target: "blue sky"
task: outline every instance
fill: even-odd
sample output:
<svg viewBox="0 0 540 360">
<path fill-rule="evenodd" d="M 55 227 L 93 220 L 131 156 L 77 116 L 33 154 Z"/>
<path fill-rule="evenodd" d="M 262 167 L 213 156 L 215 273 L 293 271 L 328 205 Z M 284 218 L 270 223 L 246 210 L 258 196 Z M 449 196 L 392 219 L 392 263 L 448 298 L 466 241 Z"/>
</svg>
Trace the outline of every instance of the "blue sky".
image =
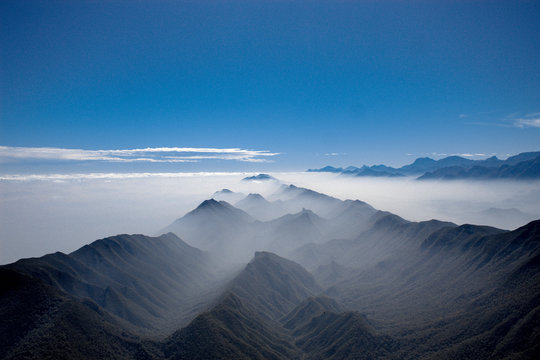
<svg viewBox="0 0 540 360">
<path fill-rule="evenodd" d="M 540 1 L 110 1 L 2 1 L 0 5 L 0 153 L 3 172 L 80 171 L 226 171 L 299 170 L 329 164 L 340 166 L 383 163 L 400 166 L 426 154 L 494 154 L 501 156 L 540 149 Z M 112 150 L 124 150 L 123 160 L 111 159 Z M 170 159 L 178 161 L 156 161 L 157 148 L 168 148 L 159 154 L 159 160 Z M 85 149 L 69 158 L 67 149 Z"/>
</svg>

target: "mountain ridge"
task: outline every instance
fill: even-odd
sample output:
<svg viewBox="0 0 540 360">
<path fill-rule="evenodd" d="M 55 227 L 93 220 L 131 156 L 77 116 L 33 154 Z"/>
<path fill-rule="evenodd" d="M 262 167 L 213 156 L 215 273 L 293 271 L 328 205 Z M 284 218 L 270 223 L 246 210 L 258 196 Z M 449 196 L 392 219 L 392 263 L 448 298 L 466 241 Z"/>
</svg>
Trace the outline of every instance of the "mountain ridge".
<svg viewBox="0 0 540 360">
<path fill-rule="evenodd" d="M 395 168 L 384 165 L 363 166 L 359 168 L 352 166 L 346 168 L 327 166 L 317 169 L 308 169 L 307 172 L 328 172 L 360 177 L 368 176 L 375 177 L 386 177 L 415 176 L 418 180 L 443 179 L 540 179 L 540 151 L 537 152 L 525 152 L 510 157 L 505 160 L 500 160 L 495 156 L 482 160 L 474 160 L 455 155 L 436 160 L 426 157 L 418 158 L 412 163 L 399 168 Z"/>
</svg>

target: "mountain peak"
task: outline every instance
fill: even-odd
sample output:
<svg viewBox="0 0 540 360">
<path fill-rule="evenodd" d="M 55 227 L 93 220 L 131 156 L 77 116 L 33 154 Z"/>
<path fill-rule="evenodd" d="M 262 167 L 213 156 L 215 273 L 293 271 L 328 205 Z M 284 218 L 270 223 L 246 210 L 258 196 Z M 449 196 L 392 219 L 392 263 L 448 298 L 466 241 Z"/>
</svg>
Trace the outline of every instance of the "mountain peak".
<svg viewBox="0 0 540 360">
<path fill-rule="evenodd" d="M 219 202 L 213 198 L 207 200 L 205 200 L 195 209 L 202 209 L 207 208 L 220 206 L 222 202 L 221 201 Z"/>
</svg>

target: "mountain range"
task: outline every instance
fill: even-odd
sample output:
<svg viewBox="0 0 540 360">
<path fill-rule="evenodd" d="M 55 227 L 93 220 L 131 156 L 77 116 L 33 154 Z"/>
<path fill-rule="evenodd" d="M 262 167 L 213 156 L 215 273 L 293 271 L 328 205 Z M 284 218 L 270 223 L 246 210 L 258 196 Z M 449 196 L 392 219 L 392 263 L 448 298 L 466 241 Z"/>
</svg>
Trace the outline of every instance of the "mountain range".
<svg viewBox="0 0 540 360">
<path fill-rule="evenodd" d="M 420 180 L 441 179 L 540 179 L 540 152 L 526 152 L 501 160 L 494 156 L 483 160 L 473 160 L 458 156 L 451 156 L 436 160 L 426 157 L 416 159 L 413 163 L 397 168 L 390 167 L 385 165 L 363 166 L 359 168 L 352 166 L 345 168 L 339 168 L 328 166 L 318 169 L 308 169 L 307 172 L 327 172 L 360 177 L 388 177 L 415 176 Z"/>
<path fill-rule="evenodd" d="M 56 253 L 0 266 L 0 359 L 460 359 L 535 359 L 540 351 L 540 219 L 512 231 L 470 224 L 460 225 L 436 220 L 412 222 L 358 200 L 343 200 L 293 185 L 284 185 L 266 198 L 259 194 L 245 195 L 223 190 L 213 194 L 239 200 L 233 205 L 223 200 L 208 199 L 163 230 L 163 235 L 153 237 L 142 235 L 119 235 L 98 240 L 69 254 Z"/>
</svg>

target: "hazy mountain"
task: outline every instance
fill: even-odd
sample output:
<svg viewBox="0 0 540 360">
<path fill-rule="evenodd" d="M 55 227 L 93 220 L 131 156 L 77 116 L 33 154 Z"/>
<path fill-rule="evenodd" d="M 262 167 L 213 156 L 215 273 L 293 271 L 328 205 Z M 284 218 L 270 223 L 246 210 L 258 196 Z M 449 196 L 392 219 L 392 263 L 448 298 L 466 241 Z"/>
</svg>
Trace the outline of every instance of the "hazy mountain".
<svg viewBox="0 0 540 360">
<path fill-rule="evenodd" d="M 222 256 L 224 260 L 233 257 L 244 258 L 252 255 L 252 249 L 247 249 L 244 251 L 246 239 L 250 238 L 250 224 L 255 221 L 250 215 L 224 201 L 218 201 L 211 199 L 203 202 L 195 209 L 177 220 L 162 231 L 167 232 L 172 232 L 176 234 L 193 246 Z"/>
<path fill-rule="evenodd" d="M 192 243 L 206 245 L 211 253 L 190 246 L 171 233 L 156 237 L 121 235 L 96 241 L 70 254 L 55 253 L 39 258 L 26 259 L 0 267 L 0 358 L 18 359 L 23 358 L 258 359 L 533 359 L 540 349 L 540 219 L 512 231 L 468 224 L 460 226 L 436 220 L 412 222 L 390 213 L 376 210 L 362 201 L 340 200 L 314 191 L 293 186 L 283 186 L 272 196 L 285 210 L 301 208 L 271 221 L 257 221 L 247 213 L 223 201 L 207 200 L 170 226 Z M 253 213 L 274 203 L 252 193 L 240 204 Z M 223 263 L 248 259 L 252 260 L 235 269 L 224 269 Z M 292 260 L 270 253 L 270 248 L 289 254 Z"/>
<path fill-rule="evenodd" d="M 247 196 L 235 204 L 236 207 L 243 210 L 258 220 L 265 221 L 277 218 L 286 214 L 281 201 L 277 201 L 271 202 L 267 200 L 259 194 L 254 194 L 252 193 Z"/>
<path fill-rule="evenodd" d="M 282 205 L 288 213 L 295 213 L 305 209 L 311 210 L 320 216 L 325 217 L 332 213 L 336 207 L 341 204 L 341 200 L 335 198 L 312 190 L 295 186 L 291 184 L 292 185 L 283 185 L 275 193 L 271 195 L 270 200 L 282 200 Z"/>
<path fill-rule="evenodd" d="M 228 189 L 221 189 L 223 190 L 216 191 L 212 196 L 212 198 L 218 201 L 225 201 L 231 204 L 239 201 L 245 197 L 246 195 L 242 193 L 238 192 L 235 192 Z"/>
<path fill-rule="evenodd" d="M 292 344 L 292 339 L 277 321 L 305 299 L 321 291 L 311 275 L 299 265 L 268 252 L 258 252 L 245 268 L 231 283 L 216 305 L 208 312 L 200 315 L 187 327 L 172 335 L 165 346 L 165 354 L 174 359 L 289 359 L 300 358 L 299 350 Z"/>
<path fill-rule="evenodd" d="M 274 220 L 260 224 L 257 236 L 257 243 L 264 244 L 265 248 L 279 253 L 284 254 L 304 244 L 311 242 L 318 242 L 322 240 L 326 231 L 327 221 L 308 209 L 304 209 L 296 214 L 288 214 Z"/>
<path fill-rule="evenodd" d="M 366 166 L 362 166 L 361 168 L 354 168 L 352 169 L 348 168 L 340 172 L 344 175 L 360 177 L 399 177 L 404 175 L 400 173 L 389 167 L 382 165 L 379 165 L 370 167 Z"/>
<path fill-rule="evenodd" d="M 536 316 L 540 291 L 537 260 L 540 256 L 540 222 L 536 221 L 512 232 L 507 232 L 492 228 L 467 225 L 456 227 L 444 227 L 428 235 L 421 241 L 412 242 L 413 247 L 408 253 L 396 254 L 371 268 L 354 273 L 346 280 L 340 280 L 326 291 L 349 307 L 368 314 L 379 321 L 383 321 L 390 334 L 397 336 L 404 346 L 400 351 L 405 358 L 415 358 L 414 354 L 434 352 L 433 358 L 492 358 L 497 349 L 497 340 L 509 337 L 514 343 L 504 351 L 500 350 L 496 358 L 504 358 L 512 352 L 530 351 L 539 341 L 539 323 L 521 323 L 521 319 Z M 522 343 L 518 343 L 515 332 L 522 332 L 525 339 Z M 527 272 L 527 276 L 517 275 Z M 419 338 L 421 343 L 415 343 Z"/>
</svg>

